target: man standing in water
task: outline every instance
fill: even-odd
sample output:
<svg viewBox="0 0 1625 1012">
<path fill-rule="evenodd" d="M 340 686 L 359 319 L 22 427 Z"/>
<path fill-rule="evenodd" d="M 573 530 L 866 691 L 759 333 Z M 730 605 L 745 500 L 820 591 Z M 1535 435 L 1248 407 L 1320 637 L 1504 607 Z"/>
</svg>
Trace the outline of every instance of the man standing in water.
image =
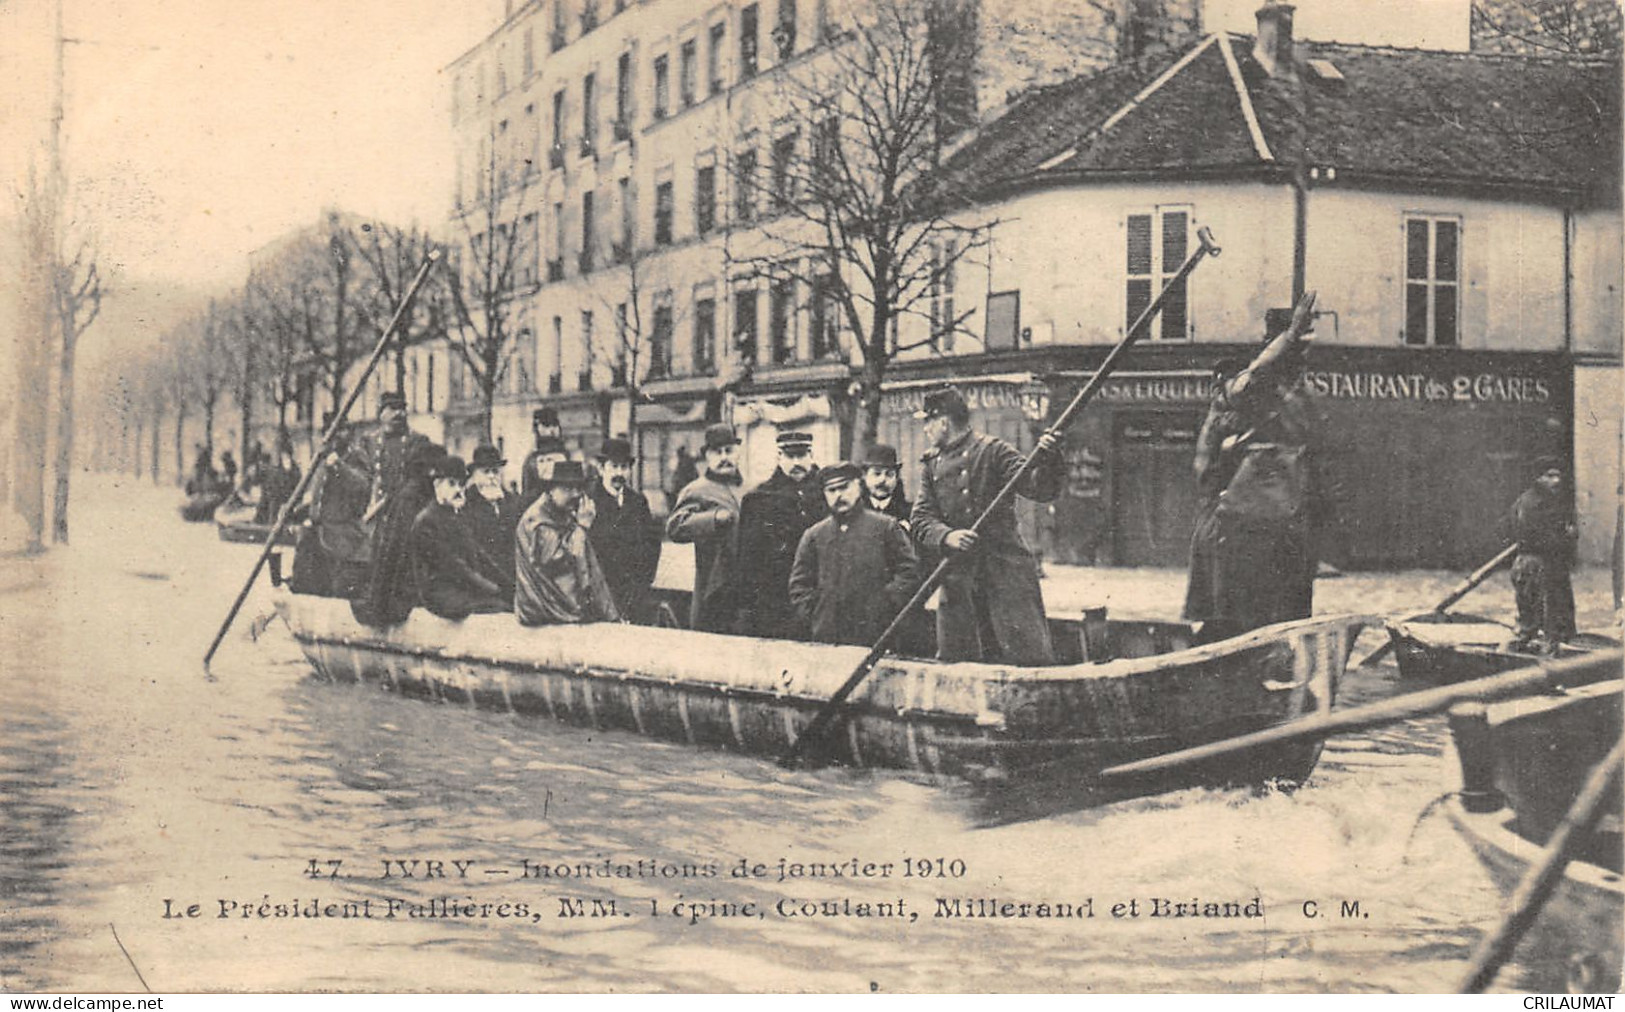
<svg viewBox="0 0 1625 1012">
<path fill-rule="evenodd" d="M 1537 462 L 1535 483 L 1517 499 L 1513 507 L 1513 533 L 1519 547 L 1511 572 L 1517 610 L 1516 635 L 1511 647 L 1516 650 L 1554 653 L 1560 644 L 1575 637 L 1575 607 L 1569 570 L 1575 554 L 1577 530 L 1563 494 L 1564 472 L 1556 457 L 1543 457 Z"/>
<path fill-rule="evenodd" d="M 972 430 L 967 403 L 957 389 L 950 387 L 927 393 L 916 417 L 922 419 L 931 448 L 923 457 L 922 487 L 912 515 L 912 535 L 919 546 L 956 557 L 943 580 L 937 617 L 938 657 L 942 660 L 997 660 L 1028 667 L 1053 663 L 1053 653 L 1039 581 L 1038 563 L 1018 532 L 1013 498 L 1005 501 L 976 532 L 970 528 L 1025 463 L 1022 454 L 1005 441 Z M 1016 490 L 1023 498 L 1049 503 L 1059 492 L 1064 476 L 1056 449 L 1059 437 L 1045 432 L 1033 450 L 1038 461 Z"/>
</svg>

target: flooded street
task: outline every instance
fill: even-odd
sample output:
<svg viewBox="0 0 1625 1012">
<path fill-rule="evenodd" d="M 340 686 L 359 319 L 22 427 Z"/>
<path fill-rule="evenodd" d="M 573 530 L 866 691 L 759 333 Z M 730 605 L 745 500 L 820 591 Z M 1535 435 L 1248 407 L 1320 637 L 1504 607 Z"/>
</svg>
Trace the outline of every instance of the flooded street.
<svg viewBox="0 0 1625 1012">
<path fill-rule="evenodd" d="M 369 686 L 319 683 L 279 620 L 249 638 L 270 598 L 256 589 L 206 681 L 199 660 L 259 547 L 220 543 L 212 525 L 181 524 L 172 490 L 90 476 L 79 483 L 73 547 L 0 565 L 0 988 L 30 990 L 340 990 L 1426 991 L 1453 987 L 1479 935 L 1495 924 L 1502 897 L 1432 803 L 1455 784 L 1441 760 L 1443 718 L 1413 721 L 1331 742 L 1311 783 L 1294 794 L 1190 791 L 1008 826 L 978 829 L 966 789 L 880 773 L 790 772 L 756 759 L 402 698 Z M 972 912 L 976 901 L 1069 904 L 1085 917 L 938 917 L 940 897 Z M 1263 916 L 1220 918 L 1149 916 L 1155 900 L 1252 903 Z M 1343 702 L 1372 701 L 1398 692 L 1393 665 L 1350 671 Z M 1500 977 L 1503 987 L 1538 986 L 1514 966 Z"/>
</svg>

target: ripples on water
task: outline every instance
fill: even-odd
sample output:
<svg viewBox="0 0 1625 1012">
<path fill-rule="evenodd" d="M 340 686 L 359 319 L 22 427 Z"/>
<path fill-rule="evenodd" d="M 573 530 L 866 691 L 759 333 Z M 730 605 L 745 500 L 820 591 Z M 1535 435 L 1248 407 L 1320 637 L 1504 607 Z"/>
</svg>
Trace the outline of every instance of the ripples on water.
<svg viewBox="0 0 1625 1012">
<path fill-rule="evenodd" d="M 1311 784 L 1298 792 L 1190 791 L 996 828 L 977 828 L 975 799 L 966 788 L 882 773 L 788 772 L 762 760 L 401 698 L 373 687 L 319 683 L 280 624 L 255 643 L 234 635 L 216 664 L 219 682 L 204 682 L 196 661 L 254 553 L 217 543 L 211 529 L 146 515 L 173 544 L 129 536 L 137 515 L 79 527 L 79 545 L 44 562 L 53 591 L 0 598 L 7 673 L 0 716 L 0 987 L 133 990 L 132 959 L 154 989 L 709 990 L 1413 991 L 1449 988 L 1501 898 L 1440 814 L 1417 819 L 1445 789 L 1442 720 L 1411 721 L 1331 743 Z M 220 920 L 219 899 L 251 905 L 269 901 L 525 903 L 540 919 Z M 914 924 L 891 919 L 728 917 L 689 922 L 666 913 L 678 898 L 771 909 L 778 900 L 904 902 L 921 916 Z M 934 897 L 1094 903 L 1095 918 L 1078 921 L 949 920 L 931 917 Z M 1263 920 L 1112 919 L 1112 904 L 1153 898 L 1248 901 L 1263 899 Z M 773 865 L 780 860 L 893 862 L 891 879 L 736 879 L 729 872 L 741 859 Z M 653 862 L 653 878 L 519 879 L 520 868 L 603 862 Z M 467 879 L 381 879 L 385 860 L 475 860 Z M 1345 702 L 1370 701 L 1396 692 L 1390 668 L 1352 672 Z M 902 860 L 961 859 L 963 879 L 900 879 Z M 617 901 L 616 917 L 558 918 L 560 897 Z M 716 876 L 662 877 L 659 865 L 714 865 Z M 310 861 L 340 860 L 345 879 L 307 878 Z M 201 918 L 164 920 L 164 901 L 200 904 Z M 144 489 L 135 499 L 158 514 L 173 507 Z M 1360 901 L 1362 917 L 1338 917 L 1342 900 Z M 239 627 L 267 608 L 256 594 Z M 1304 901 L 1319 903 L 1320 918 L 1303 917 Z"/>
</svg>

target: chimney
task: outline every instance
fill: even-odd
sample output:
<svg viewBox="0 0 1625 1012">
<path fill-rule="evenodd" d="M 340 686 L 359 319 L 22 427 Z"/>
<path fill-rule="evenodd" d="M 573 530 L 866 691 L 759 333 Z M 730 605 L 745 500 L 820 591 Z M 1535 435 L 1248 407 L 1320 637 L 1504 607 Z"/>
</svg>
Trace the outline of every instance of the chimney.
<svg viewBox="0 0 1625 1012">
<path fill-rule="evenodd" d="M 1292 4 L 1268 1 L 1256 11 L 1257 32 L 1253 56 L 1272 78 L 1290 77 L 1294 73 L 1293 52 L 1293 14 L 1295 9 Z"/>
</svg>

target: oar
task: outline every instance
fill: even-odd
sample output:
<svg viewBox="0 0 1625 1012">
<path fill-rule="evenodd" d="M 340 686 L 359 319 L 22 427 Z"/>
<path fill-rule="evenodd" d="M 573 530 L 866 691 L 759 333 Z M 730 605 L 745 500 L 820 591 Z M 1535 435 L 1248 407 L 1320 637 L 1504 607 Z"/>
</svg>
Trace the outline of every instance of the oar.
<svg viewBox="0 0 1625 1012">
<path fill-rule="evenodd" d="M 1575 849 L 1598 819 L 1604 803 L 1616 796 L 1615 783 L 1625 759 L 1625 738 L 1621 738 L 1606 757 L 1592 769 L 1570 808 L 1551 836 L 1537 863 L 1526 873 L 1508 903 L 1508 912 L 1495 932 L 1483 940 L 1474 953 L 1469 970 L 1457 991 L 1466 994 L 1481 993 L 1489 984 L 1532 924 L 1557 884 Z"/>
<path fill-rule="evenodd" d="M 1471 574 L 1430 610 L 1434 613 L 1442 614 L 1473 590 L 1517 553 L 1520 545 L 1516 542 L 1501 551 L 1493 558 Z M 1391 637 L 1388 642 L 1379 647 L 1359 663 L 1358 667 L 1370 667 L 1380 663 L 1395 648 Z"/>
<path fill-rule="evenodd" d="M 320 468 L 322 459 L 330 449 L 336 433 L 344 423 L 350 410 L 363 391 L 367 380 L 384 354 L 398 325 L 408 310 L 433 266 L 441 258 L 441 252 L 437 249 L 429 252 L 389 321 L 365 366 L 339 410 L 323 435 L 321 446 L 313 458 L 312 464 L 281 509 L 260 555 L 203 658 L 204 671 L 208 676 L 210 663 L 245 601 L 265 563 L 276 546 L 277 539 Z"/>
<path fill-rule="evenodd" d="M 1340 733 L 1356 731 L 1444 710 L 1457 703 L 1475 700 L 1481 701 L 1588 684 L 1622 676 L 1625 671 L 1625 652 L 1614 650 L 1571 660 L 1528 667 L 1505 673 L 1410 694 L 1332 714 L 1304 718 L 1236 737 L 1130 762 L 1102 770 L 1101 778 L 1139 776 L 1227 756 L 1263 746 L 1324 739 Z"/>
<path fill-rule="evenodd" d="M 794 766 L 811 759 L 816 750 L 820 749 L 844 702 L 874 668 L 906 621 L 939 587 L 954 556 L 946 555 L 893 619 L 850 676 L 821 707 L 781 760 L 781 765 Z M 1153 301 L 1141 312 L 1116 347 L 1108 354 L 1090 380 L 1076 395 L 1045 434 L 1061 433 L 1086 402 L 1094 397 L 1114 368 L 1117 360 L 1139 337 L 1161 308 L 1169 293 L 1187 277 L 1204 258 L 1221 253 L 1208 227 L 1198 229 L 1199 247 L 1186 260 Z M 978 533 L 986 520 L 1014 494 L 1016 488 L 1035 466 L 1040 455 L 1036 452 L 1027 457 L 1018 471 L 1000 490 L 969 529 Z"/>
</svg>

